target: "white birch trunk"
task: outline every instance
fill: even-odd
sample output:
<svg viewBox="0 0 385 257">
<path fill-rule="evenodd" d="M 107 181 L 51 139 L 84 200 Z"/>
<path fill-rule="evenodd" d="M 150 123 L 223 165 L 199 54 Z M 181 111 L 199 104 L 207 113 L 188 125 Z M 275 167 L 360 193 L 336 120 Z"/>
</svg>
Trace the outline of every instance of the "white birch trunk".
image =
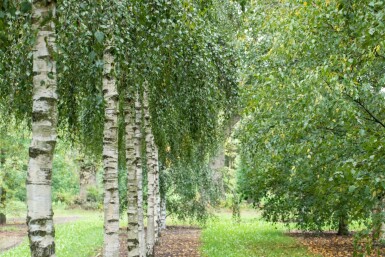
<svg viewBox="0 0 385 257">
<path fill-rule="evenodd" d="M 127 232 L 128 237 L 127 240 L 127 245 L 128 257 L 139 257 L 139 247 L 138 226 L 139 228 L 138 219 L 138 184 L 136 171 L 136 155 L 134 139 L 135 119 L 134 121 L 135 114 L 134 103 L 131 97 L 127 96 L 125 100 L 125 118 L 126 140 L 126 157 L 127 175 L 128 179 L 127 183 L 127 195 L 128 199 L 127 208 L 128 223 Z"/>
<path fill-rule="evenodd" d="M 166 198 L 164 195 L 161 199 L 161 203 L 160 204 L 161 208 L 161 212 L 160 223 L 161 231 L 165 229 L 166 229 L 166 219 L 167 215 L 166 208 Z"/>
<path fill-rule="evenodd" d="M 138 222 L 138 230 L 139 252 L 139 257 L 146 257 L 146 247 L 145 236 L 144 224 L 143 201 L 143 188 L 142 165 L 142 156 L 141 158 L 142 150 L 142 134 L 141 130 L 142 126 L 142 108 L 139 95 L 137 92 L 135 102 L 135 114 L 134 137 L 135 161 L 135 165 L 137 180 L 137 190 Z"/>
<path fill-rule="evenodd" d="M 28 210 L 27 217 L 28 232 L 31 254 L 32 257 L 40 257 L 55 256 L 54 229 L 51 193 L 52 171 L 52 161 L 57 138 L 57 106 L 56 79 L 56 63 L 53 58 L 52 53 L 55 49 L 55 27 L 52 21 L 42 23 L 49 15 L 55 16 L 56 1 L 33 1 L 33 29 L 37 30 L 36 40 L 33 49 L 33 96 L 32 119 L 32 139 L 29 150 L 29 158 L 27 182 L 27 206 Z"/>
<path fill-rule="evenodd" d="M 105 102 L 105 120 L 103 138 L 103 155 L 104 177 L 104 244 L 103 257 L 119 257 L 119 203 L 118 180 L 118 113 L 118 95 L 116 83 L 114 76 L 114 58 L 111 52 L 111 49 L 107 48 L 104 54 L 103 94 Z"/>
<path fill-rule="evenodd" d="M 145 133 L 146 146 L 147 164 L 148 192 L 147 223 L 147 256 L 154 256 L 155 232 L 155 173 L 154 150 L 153 137 L 151 129 L 149 108 L 149 104 L 147 92 L 145 89 L 144 96 L 144 111 Z"/>
<path fill-rule="evenodd" d="M 158 149 L 154 141 L 153 140 L 154 151 L 154 155 L 155 173 L 155 212 L 154 216 L 155 220 L 155 241 L 157 244 L 160 234 L 160 217 L 161 213 L 160 206 L 160 191 L 159 174 L 160 170 L 159 168 L 159 164 Z"/>
</svg>

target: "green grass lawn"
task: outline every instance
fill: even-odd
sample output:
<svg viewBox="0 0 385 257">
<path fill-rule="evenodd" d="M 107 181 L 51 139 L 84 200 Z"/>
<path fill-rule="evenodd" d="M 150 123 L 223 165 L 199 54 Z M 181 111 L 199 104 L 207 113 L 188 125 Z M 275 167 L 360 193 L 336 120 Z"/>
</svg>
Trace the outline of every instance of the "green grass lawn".
<svg viewBox="0 0 385 257">
<path fill-rule="evenodd" d="M 103 241 L 103 221 L 102 214 L 97 212 L 88 212 L 80 210 L 55 210 L 55 215 L 64 217 L 67 216 L 79 216 L 78 220 L 63 224 L 59 224 L 55 226 L 56 232 L 56 237 L 55 241 L 56 245 L 56 253 L 57 257 L 88 257 L 95 256 L 96 251 L 102 247 Z M 17 247 L 3 253 L 0 253 L 0 257 L 30 257 L 28 239 L 26 238 L 23 243 Z"/>
<path fill-rule="evenodd" d="M 281 225 L 274 225 L 261 220 L 257 214 L 249 211 L 244 213 L 240 223 L 235 223 L 231 218 L 230 213 L 220 213 L 217 219 L 209 222 L 202 232 L 202 250 L 203 256 L 212 257 L 250 257 L 254 256 L 263 257 L 276 257 L 280 256 L 293 257 L 308 257 L 313 256 L 293 238 L 285 235 L 286 228 Z"/>
<path fill-rule="evenodd" d="M 286 228 L 282 225 L 273 225 L 262 220 L 255 210 L 243 211 L 240 223 L 236 223 L 232 220 L 229 212 L 224 211 L 217 214 L 217 218 L 211 219 L 208 222 L 202 229 L 202 245 L 201 250 L 204 257 L 250 257 L 254 256 L 263 257 L 276 257 L 280 256 L 299 257 L 309 257 L 313 256 L 302 246 L 295 239 L 285 235 Z M 102 247 L 103 241 L 103 222 L 102 213 L 98 212 L 91 212 L 79 210 L 66 210 L 63 208 L 55 208 L 55 217 L 61 217 L 76 216 L 80 219 L 68 223 L 56 225 L 56 252 L 58 257 L 92 257 Z M 22 244 L 15 248 L 0 254 L 0 257 L 30 257 L 28 242 L 27 237 Z M 168 219 L 168 225 L 199 225 L 192 223 L 175 219 Z M 120 224 L 126 227 L 126 220 L 124 217 Z"/>
</svg>

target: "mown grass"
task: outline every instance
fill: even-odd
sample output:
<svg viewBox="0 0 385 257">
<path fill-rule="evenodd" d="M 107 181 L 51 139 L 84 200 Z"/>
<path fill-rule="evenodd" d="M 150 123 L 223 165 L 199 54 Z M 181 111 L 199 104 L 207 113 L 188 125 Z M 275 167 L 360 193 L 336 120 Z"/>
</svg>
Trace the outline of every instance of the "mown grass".
<svg viewBox="0 0 385 257">
<path fill-rule="evenodd" d="M 1 227 L 0 225 L 0 232 L 7 232 L 18 231 L 18 228 L 14 226 L 7 226 Z"/>
<path fill-rule="evenodd" d="M 103 245 L 103 219 L 99 213 L 93 212 L 75 211 L 71 210 L 71 215 L 78 215 L 80 219 L 79 220 L 63 224 L 60 224 L 55 227 L 56 231 L 56 237 L 55 241 L 56 245 L 56 257 L 89 257 L 94 256 L 96 252 Z M 17 247 L 3 253 L 0 253 L 0 257 L 30 257 L 28 239 L 26 238 L 23 243 L 18 246 Z M 66 211 L 60 211 L 60 215 L 66 216 Z"/>
<path fill-rule="evenodd" d="M 293 238 L 285 235 L 286 228 L 282 225 L 274 225 L 261 220 L 256 213 L 248 212 L 243 215 L 243 217 L 239 223 L 233 221 L 230 214 L 226 213 L 220 213 L 217 219 L 209 222 L 202 232 L 202 252 L 203 256 L 212 257 L 250 257 L 255 256 L 262 257 L 279 257 L 283 256 L 298 257 L 308 257 L 313 256 Z"/>
<path fill-rule="evenodd" d="M 225 211 L 217 213 L 217 219 L 210 219 L 206 225 L 202 227 L 202 243 L 201 252 L 204 257 L 251 257 L 255 256 L 262 257 L 279 257 L 283 256 L 298 257 L 309 257 L 313 256 L 302 246 L 295 239 L 285 235 L 286 228 L 282 225 L 274 225 L 261 220 L 259 214 L 254 210 L 242 212 L 241 222 L 237 223 L 232 220 L 231 214 Z M 97 212 L 88 212 L 80 210 L 66 210 L 63 208 L 55 208 L 55 217 L 79 216 L 79 220 L 73 221 L 68 223 L 56 225 L 56 252 L 58 257 L 90 257 L 95 256 L 96 252 L 102 247 L 103 241 L 103 221 L 102 214 Z M 28 241 L 27 237 L 22 244 L 15 248 L 3 253 L 0 253 L 0 257 L 30 257 Z M 169 218 L 167 223 L 170 225 L 199 226 L 198 223 Z M 124 217 L 121 221 L 122 226 L 126 225 L 126 220 Z"/>
</svg>

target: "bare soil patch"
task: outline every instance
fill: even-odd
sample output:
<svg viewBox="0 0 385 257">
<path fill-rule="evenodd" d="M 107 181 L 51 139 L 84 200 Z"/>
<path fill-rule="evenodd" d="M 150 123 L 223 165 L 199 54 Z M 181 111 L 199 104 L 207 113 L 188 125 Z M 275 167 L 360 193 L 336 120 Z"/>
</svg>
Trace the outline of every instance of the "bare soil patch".
<svg viewBox="0 0 385 257">
<path fill-rule="evenodd" d="M 158 243 L 155 247 L 155 257 L 200 257 L 200 252 L 199 250 L 200 246 L 200 238 L 201 230 L 195 227 L 177 226 L 171 226 L 163 231 Z M 127 246 L 126 241 L 127 237 L 125 228 L 120 232 L 120 257 L 127 257 Z"/>
<path fill-rule="evenodd" d="M 25 225 L 16 223 L 17 224 L 11 224 L 1 225 L 0 228 L 0 252 L 7 250 L 17 245 L 22 242 L 27 233 L 27 229 Z"/>
<path fill-rule="evenodd" d="M 200 246 L 200 239 L 201 231 L 199 228 L 191 227 L 186 227 L 177 226 L 173 227 L 170 227 L 163 232 L 158 244 L 155 248 L 155 257 L 174 257 L 179 256 L 200 257 L 200 252 L 199 250 Z"/>
</svg>

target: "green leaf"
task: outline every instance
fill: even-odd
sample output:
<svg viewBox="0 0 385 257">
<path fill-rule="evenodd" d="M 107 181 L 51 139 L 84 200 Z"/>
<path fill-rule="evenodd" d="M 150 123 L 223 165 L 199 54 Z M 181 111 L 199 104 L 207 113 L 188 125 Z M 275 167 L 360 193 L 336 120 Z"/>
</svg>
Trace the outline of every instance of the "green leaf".
<svg viewBox="0 0 385 257">
<path fill-rule="evenodd" d="M 32 9 L 32 4 L 28 1 L 23 1 L 20 6 L 20 8 L 21 12 L 26 13 L 31 11 Z"/>
<path fill-rule="evenodd" d="M 349 189 L 349 193 L 351 193 L 355 191 L 356 187 L 357 186 L 352 185 L 350 186 L 349 187 L 348 191 Z"/>
<path fill-rule="evenodd" d="M 102 43 L 104 39 L 104 33 L 100 31 L 96 31 L 94 34 L 94 35 L 96 39 L 99 43 Z"/>
</svg>

